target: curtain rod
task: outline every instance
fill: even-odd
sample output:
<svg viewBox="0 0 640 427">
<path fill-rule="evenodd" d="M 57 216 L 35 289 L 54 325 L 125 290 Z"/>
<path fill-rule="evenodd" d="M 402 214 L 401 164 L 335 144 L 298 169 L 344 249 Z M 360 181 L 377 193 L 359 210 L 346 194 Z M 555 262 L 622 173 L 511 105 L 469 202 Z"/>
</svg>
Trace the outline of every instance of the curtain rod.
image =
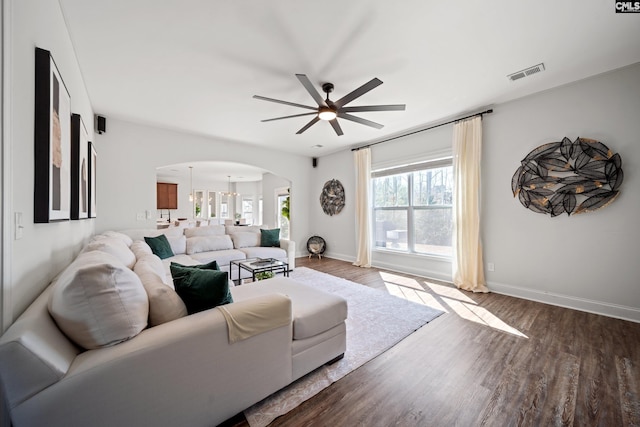
<svg viewBox="0 0 640 427">
<path fill-rule="evenodd" d="M 351 149 L 351 151 L 357 151 L 361 149 L 370 147 L 379 144 L 415 134 L 421 132 L 429 130 L 459 121 L 478 116 L 483 116 L 484 114 L 488 114 L 493 113 L 493 109 L 488 109 L 488 110 L 467 116 L 465 117 L 459 118 L 442 123 L 428 127 L 424 129 L 417 130 L 409 133 L 397 136 L 384 140 Z"/>
</svg>

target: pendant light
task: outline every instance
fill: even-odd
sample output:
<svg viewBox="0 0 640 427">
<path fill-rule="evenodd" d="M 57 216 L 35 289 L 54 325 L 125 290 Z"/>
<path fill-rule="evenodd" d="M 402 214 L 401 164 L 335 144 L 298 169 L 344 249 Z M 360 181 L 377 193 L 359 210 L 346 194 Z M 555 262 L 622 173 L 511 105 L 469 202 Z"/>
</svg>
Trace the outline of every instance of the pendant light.
<svg viewBox="0 0 640 427">
<path fill-rule="evenodd" d="M 239 196 L 239 193 L 231 191 L 231 176 L 228 176 L 228 191 L 226 192 L 221 192 L 219 193 L 223 196 Z"/>
</svg>

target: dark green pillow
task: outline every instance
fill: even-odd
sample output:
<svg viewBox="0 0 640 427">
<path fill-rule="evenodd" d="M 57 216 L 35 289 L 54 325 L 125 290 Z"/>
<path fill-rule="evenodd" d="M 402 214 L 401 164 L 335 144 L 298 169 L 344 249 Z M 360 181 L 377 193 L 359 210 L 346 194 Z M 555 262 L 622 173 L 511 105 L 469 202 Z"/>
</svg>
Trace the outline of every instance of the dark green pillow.
<svg viewBox="0 0 640 427">
<path fill-rule="evenodd" d="M 156 237 L 144 237 L 145 241 L 150 247 L 153 253 L 161 259 L 168 258 L 174 256 L 174 254 L 168 241 L 166 235 L 162 234 Z"/>
<path fill-rule="evenodd" d="M 175 290 L 183 301 L 189 314 L 193 314 L 202 311 L 221 305 L 232 303 L 233 299 L 229 290 L 228 273 L 223 271 L 186 267 L 182 267 L 172 264 L 170 268 Z"/>
<path fill-rule="evenodd" d="M 280 233 L 280 229 L 278 228 L 269 230 L 265 229 L 261 229 L 261 247 L 280 247 L 279 237 Z"/>
<path fill-rule="evenodd" d="M 193 268 L 209 270 L 220 270 L 216 260 L 210 262 L 205 264 L 187 265 L 180 264 L 175 262 L 171 262 L 170 266 L 175 266 L 183 268 Z"/>
</svg>

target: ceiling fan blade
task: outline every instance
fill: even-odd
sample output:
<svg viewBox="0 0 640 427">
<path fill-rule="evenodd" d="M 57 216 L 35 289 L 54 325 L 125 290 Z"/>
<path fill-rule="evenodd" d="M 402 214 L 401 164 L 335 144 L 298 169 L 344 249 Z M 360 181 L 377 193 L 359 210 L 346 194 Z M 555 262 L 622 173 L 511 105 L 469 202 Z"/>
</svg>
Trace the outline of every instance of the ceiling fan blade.
<svg viewBox="0 0 640 427">
<path fill-rule="evenodd" d="M 270 119 L 266 119 L 260 121 L 262 122 L 267 122 L 274 121 L 278 120 L 291 118 L 305 116 L 317 114 L 316 112 L 313 112 L 309 113 L 305 113 L 280 117 Z"/>
<path fill-rule="evenodd" d="M 340 108 L 340 112 L 346 112 L 344 113 L 353 112 L 360 112 L 383 111 L 404 111 L 407 105 L 404 104 L 397 104 L 393 105 L 377 105 L 369 106 L 347 107 Z"/>
<path fill-rule="evenodd" d="M 320 106 L 327 106 L 323 98 L 311 82 L 306 75 L 302 74 L 296 74 L 296 76 L 308 92 L 317 103 Z"/>
<path fill-rule="evenodd" d="M 336 118 L 332 120 L 329 121 L 329 122 L 332 126 L 334 130 L 338 136 L 342 136 L 343 134 L 343 132 Z"/>
<path fill-rule="evenodd" d="M 276 99 L 261 96 L 257 95 L 254 95 L 253 98 L 262 100 L 272 102 L 288 105 L 307 109 L 316 110 L 317 110 L 317 107 L 315 107 L 304 105 Z"/>
<path fill-rule="evenodd" d="M 351 92 L 346 95 L 333 103 L 338 109 L 345 105 L 368 92 L 383 83 L 382 81 L 377 78 L 373 78 L 373 79 Z"/>
<path fill-rule="evenodd" d="M 308 123 L 295 134 L 301 134 L 313 125 L 320 120 L 317 116 L 316 116 Z"/>
<path fill-rule="evenodd" d="M 378 129 L 380 129 L 384 127 L 384 126 L 378 123 L 348 114 L 340 112 L 337 115 L 338 117 L 358 123 Z"/>
</svg>

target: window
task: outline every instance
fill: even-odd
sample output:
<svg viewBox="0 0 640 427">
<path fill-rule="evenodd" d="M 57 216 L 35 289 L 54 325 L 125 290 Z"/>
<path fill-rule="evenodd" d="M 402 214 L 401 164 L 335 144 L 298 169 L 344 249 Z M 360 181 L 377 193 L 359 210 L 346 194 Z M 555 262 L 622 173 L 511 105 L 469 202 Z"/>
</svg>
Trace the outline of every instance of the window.
<svg viewBox="0 0 640 427">
<path fill-rule="evenodd" d="M 253 198 L 251 197 L 243 197 L 242 200 L 242 218 L 244 218 L 245 219 L 247 224 L 253 224 Z"/>
<path fill-rule="evenodd" d="M 290 239 L 290 223 L 289 210 L 290 202 L 289 189 L 286 188 L 282 189 L 276 190 L 276 205 L 277 211 L 276 215 L 278 220 L 278 226 L 280 229 L 280 234 L 281 238 L 286 239 Z"/>
<path fill-rule="evenodd" d="M 451 256 L 451 248 L 453 223 L 452 214 L 453 180 L 452 162 L 450 158 L 372 172 L 373 209 L 374 233 L 375 247 L 402 252 L 446 256 Z"/>
<path fill-rule="evenodd" d="M 229 200 L 229 196 L 223 196 L 221 197 L 220 210 L 220 214 L 221 218 L 229 218 L 229 208 L 228 204 Z"/>
</svg>

